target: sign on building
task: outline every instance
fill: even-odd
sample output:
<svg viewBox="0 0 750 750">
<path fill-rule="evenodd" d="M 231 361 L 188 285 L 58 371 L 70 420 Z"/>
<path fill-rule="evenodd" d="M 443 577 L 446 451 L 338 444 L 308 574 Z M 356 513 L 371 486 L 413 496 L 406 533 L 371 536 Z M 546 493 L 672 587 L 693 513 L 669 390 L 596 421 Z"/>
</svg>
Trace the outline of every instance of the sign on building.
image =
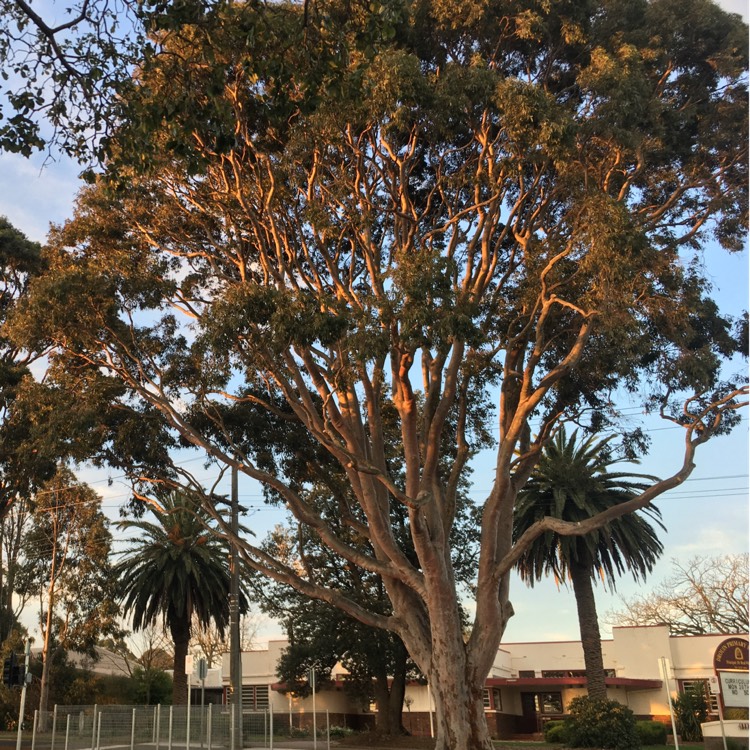
<svg viewBox="0 0 750 750">
<path fill-rule="evenodd" d="M 714 657 L 714 668 L 718 678 L 722 700 L 725 707 L 747 708 L 750 698 L 750 676 L 748 672 L 749 643 L 746 638 L 734 637 L 725 640 L 717 647 Z"/>
<path fill-rule="evenodd" d="M 749 663 L 748 657 L 749 649 L 748 639 L 738 637 L 734 637 L 725 640 L 717 647 L 714 657 L 714 667 L 716 672 L 725 671 L 748 671 Z"/>
<path fill-rule="evenodd" d="M 750 676 L 747 672 L 743 673 L 735 672 L 719 672 L 719 676 L 721 684 L 721 692 L 725 707 L 729 707 L 746 708 L 750 702 Z"/>
</svg>

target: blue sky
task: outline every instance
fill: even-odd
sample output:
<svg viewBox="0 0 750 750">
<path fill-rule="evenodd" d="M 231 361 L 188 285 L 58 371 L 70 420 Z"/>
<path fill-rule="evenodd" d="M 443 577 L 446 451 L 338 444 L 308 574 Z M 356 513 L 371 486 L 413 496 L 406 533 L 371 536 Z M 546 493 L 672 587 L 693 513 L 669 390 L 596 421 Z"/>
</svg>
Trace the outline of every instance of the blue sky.
<svg viewBox="0 0 750 750">
<path fill-rule="evenodd" d="M 667 531 L 662 536 L 666 551 L 649 581 L 655 583 L 669 575 L 671 558 L 685 562 L 694 555 L 717 555 L 748 551 L 750 519 L 748 508 L 748 420 L 745 414 L 742 424 L 729 436 L 717 438 L 701 448 L 697 458 L 697 468 L 683 486 L 663 496 L 658 502 Z M 73 202 L 79 186 L 76 166 L 66 161 L 57 162 L 39 155 L 30 159 L 3 153 L 0 157 L 0 212 L 32 239 L 43 242 L 50 223 L 61 223 L 71 214 Z M 573 591 L 565 587 L 558 589 L 552 581 L 542 582 L 530 590 L 519 581 L 515 581 L 510 595 L 517 615 L 510 622 L 504 641 L 567 640 L 579 638 Z M 712 251 L 705 256 L 706 267 L 722 307 L 736 313 L 748 307 L 748 249 L 732 257 L 720 251 Z M 652 450 L 635 470 L 663 476 L 673 473 L 682 462 L 682 431 L 652 420 L 647 423 L 653 442 Z M 127 486 L 115 476 L 83 469 L 79 475 L 102 495 L 110 516 L 116 519 L 118 507 L 129 497 Z M 240 487 L 241 503 L 255 507 L 248 522 L 260 535 L 284 518 L 276 511 L 263 507 L 259 489 L 248 482 Z M 478 501 L 488 492 L 492 481 L 492 462 L 480 460 L 476 463 L 473 492 Z M 609 610 L 620 607 L 619 598 L 598 587 L 596 596 L 601 620 Z M 617 593 L 626 597 L 643 590 L 644 586 L 622 578 Z M 725 0 L 721 6 L 748 17 L 747 4 L 741 0 Z M 265 622 L 259 632 L 260 639 L 280 636 L 281 632 L 274 623 Z M 209 482 L 213 475 L 202 468 L 200 457 L 185 457 L 194 467 L 197 475 Z"/>
</svg>

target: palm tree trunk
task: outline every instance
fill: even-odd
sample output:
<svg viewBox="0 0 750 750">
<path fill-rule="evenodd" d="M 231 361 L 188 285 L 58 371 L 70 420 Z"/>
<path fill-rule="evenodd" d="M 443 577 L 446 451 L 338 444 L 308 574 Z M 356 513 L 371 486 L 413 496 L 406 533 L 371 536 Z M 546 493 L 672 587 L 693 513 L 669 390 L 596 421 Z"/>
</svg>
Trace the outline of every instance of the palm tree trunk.
<svg viewBox="0 0 750 750">
<path fill-rule="evenodd" d="M 594 700 L 607 700 L 607 694 L 600 635 L 591 572 L 591 566 L 574 561 L 570 562 L 570 573 L 576 601 L 587 682 L 588 697 Z"/>
<path fill-rule="evenodd" d="M 185 622 L 177 621 L 169 623 L 170 630 L 173 642 L 174 652 L 173 699 L 173 705 L 188 705 L 188 690 L 187 677 L 185 668 L 190 639 L 190 625 L 189 620 Z"/>
</svg>

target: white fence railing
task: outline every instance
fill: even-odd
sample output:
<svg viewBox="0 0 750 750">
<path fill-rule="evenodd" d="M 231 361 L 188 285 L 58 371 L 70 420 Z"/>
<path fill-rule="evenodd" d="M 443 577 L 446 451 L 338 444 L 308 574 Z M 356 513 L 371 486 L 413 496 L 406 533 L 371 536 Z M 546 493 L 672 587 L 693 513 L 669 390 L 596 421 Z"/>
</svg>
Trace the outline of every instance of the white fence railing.
<svg viewBox="0 0 750 750">
<path fill-rule="evenodd" d="M 237 750 L 241 748 L 281 748 L 285 739 L 310 739 L 313 745 L 321 750 L 330 748 L 331 729 L 328 712 L 286 712 L 274 714 L 270 709 L 266 711 L 243 712 L 241 736 L 235 738 L 234 706 L 208 704 L 204 706 L 55 706 L 54 711 L 45 713 L 35 712 L 31 735 L 31 750 L 106 750 L 110 748 L 128 750 Z M 29 729 L 23 735 L 28 741 Z"/>
</svg>

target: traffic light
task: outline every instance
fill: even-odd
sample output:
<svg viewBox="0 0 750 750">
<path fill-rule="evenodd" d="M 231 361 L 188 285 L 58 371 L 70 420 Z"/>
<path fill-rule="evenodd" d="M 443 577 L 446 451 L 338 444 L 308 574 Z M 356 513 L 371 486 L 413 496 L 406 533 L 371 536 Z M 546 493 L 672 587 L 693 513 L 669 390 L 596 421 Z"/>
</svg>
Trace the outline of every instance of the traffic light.
<svg viewBox="0 0 750 750">
<path fill-rule="evenodd" d="M 11 653 L 10 657 L 4 660 L 3 671 L 3 682 L 6 686 L 10 686 L 11 684 L 12 673 L 15 660 L 15 655 Z"/>
<path fill-rule="evenodd" d="M 24 684 L 25 676 L 25 669 L 23 664 L 19 663 L 15 653 L 11 653 L 9 657 L 4 660 L 3 669 L 3 683 L 9 687 L 20 685 Z"/>
<path fill-rule="evenodd" d="M 19 686 L 24 683 L 25 675 L 25 670 L 24 665 L 20 663 L 17 663 L 11 666 L 11 686 Z"/>
</svg>

